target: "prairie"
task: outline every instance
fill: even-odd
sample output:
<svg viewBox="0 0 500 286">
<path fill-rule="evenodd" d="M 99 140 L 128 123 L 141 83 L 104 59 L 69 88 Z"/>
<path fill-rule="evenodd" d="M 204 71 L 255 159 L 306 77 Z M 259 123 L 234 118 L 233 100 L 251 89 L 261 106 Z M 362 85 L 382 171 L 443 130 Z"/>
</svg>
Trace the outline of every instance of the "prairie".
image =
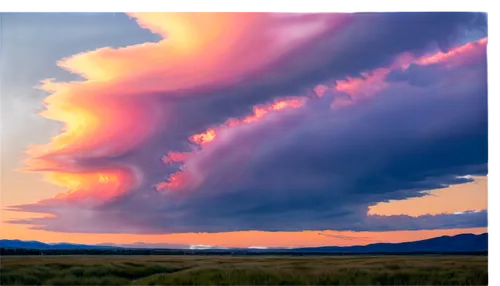
<svg viewBox="0 0 500 286">
<path fill-rule="evenodd" d="M 488 256 L 429 255 L 411 256 L 260 256 L 253 257 L 236 256 L 110 256 L 68 255 L 64 256 L 1 256 L 0 285 L 488 285 Z"/>
</svg>

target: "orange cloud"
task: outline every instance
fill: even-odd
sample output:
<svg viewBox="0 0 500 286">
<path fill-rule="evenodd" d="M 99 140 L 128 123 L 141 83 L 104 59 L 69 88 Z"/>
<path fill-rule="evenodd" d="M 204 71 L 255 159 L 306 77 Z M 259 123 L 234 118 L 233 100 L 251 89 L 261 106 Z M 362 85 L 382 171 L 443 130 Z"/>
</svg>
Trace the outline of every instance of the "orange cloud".
<svg viewBox="0 0 500 286">
<path fill-rule="evenodd" d="M 63 130 L 47 144 L 29 147 L 25 170 L 45 173 L 48 181 L 67 189 L 65 193 L 59 195 L 55 198 L 71 200 L 90 197 L 100 202 L 109 200 L 126 192 L 141 179 L 136 170 L 112 160 L 134 150 L 152 135 L 159 123 L 166 124 L 172 111 L 166 107 L 160 111 L 147 97 L 157 97 L 160 91 L 164 97 L 175 97 L 179 91 L 202 89 L 216 85 L 221 87 L 233 85 L 256 74 L 288 53 L 325 31 L 326 23 L 325 17 L 308 17 L 304 23 L 295 23 L 293 18 L 280 18 L 269 14 L 251 13 L 242 14 L 234 13 L 130 13 L 140 26 L 162 36 L 162 41 L 119 48 L 108 47 L 75 55 L 57 62 L 59 66 L 84 78 L 81 82 L 56 82 L 49 80 L 43 81 L 41 89 L 51 93 L 44 103 L 46 109 L 39 114 L 45 118 L 61 122 L 64 126 Z M 210 128 L 204 132 L 192 135 L 189 139 L 200 147 L 216 139 L 219 128 L 229 128 L 258 121 L 273 113 L 289 108 L 300 108 L 304 103 L 304 99 L 285 99 L 266 105 L 255 106 L 251 115 L 241 119 L 236 118 L 230 119 L 224 125 Z M 380 69 L 364 75 L 364 79 L 348 79 L 337 83 L 337 89 L 351 94 L 371 96 L 384 86 L 383 80 L 388 73 L 388 69 Z M 193 183 L 194 175 L 181 170 L 170 176 L 169 180 L 157 185 L 157 189 L 181 189 Z M 172 152 L 164 157 L 164 162 L 185 162 L 193 153 Z M 335 26 L 348 19 L 350 15 L 340 15 L 333 21 Z M 430 59 L 424 63 L 443 60 L 446 56 L 440 54 L 439 59 Z M 95 159 L 102 165 L 98 167 L 88 162 Z"/>
<path fill-rule="evenodd" d="M 40 113 L 42 117 L 62 123 L 64 127 L 60 134 L 52 138 L 48 144 L 28 147 L 25 171 L 49 172 L 48 180 L 58 185 L 62 185 L 68 189 L 68 193 L 82 192 L 88 194 L 94 189 L 99 189 L 96 193 L 102 192 L 102 184 L 99 180 L 100 171 L 96 171 L 90 166 L 83 167 L 79 162 L 83 160 L 96 159 L 108 160 L 130 152 L 155 133 L 155 126 L 160 123 L 165 124 L 170 115 L 167 105 L 161 110 L 153 103 L 148 102 L 148 97 L 154 97 L 159 91 L 164 96 L 174 97 L 177 92 L 212 86 L 222 87 L 235 84 L 262 69 L 299 46 L 327 30 L 337 27 L 349 19 L 350 15 L 338 15 L 334 17 L 319 15 L 313 17 L 287 18 L 267 13 L 128 13 L 140 26 L 162 36 L 162 40 L 118 48 L 106 47 L 74 55 L 59 61 L 58 66 L 74 74 L 82 76 L 85 80 L 74 82 L 56 82 L 49 79 L 42 81 L 41 89 L 50 93 L 44 102 L 45 110 Z M 197 144 L 203 145 L 216 137 L 215 129 L 190 137 Z M 106 171 L 116 175 L 116 180 L 133 181 L 134 172 L 122 173 L 118 169 Z M 187 159 L 186 155 L 173 154 L 167 161 L 179 162 Z M 176 182 L 169 186 L 181 186 L 185 178 L 179 175 L 171 178 Z M 295 103 L 278 103 L 270 109 L 279 110 Z M 246 118 L 247 123 L 263 115 L 257 110 L 254 118 Z M 104 193 L 117 193 L 115 185 Z M 292 28 L 295 32 L 293 38 L 289 33 Z"/>
</svg>

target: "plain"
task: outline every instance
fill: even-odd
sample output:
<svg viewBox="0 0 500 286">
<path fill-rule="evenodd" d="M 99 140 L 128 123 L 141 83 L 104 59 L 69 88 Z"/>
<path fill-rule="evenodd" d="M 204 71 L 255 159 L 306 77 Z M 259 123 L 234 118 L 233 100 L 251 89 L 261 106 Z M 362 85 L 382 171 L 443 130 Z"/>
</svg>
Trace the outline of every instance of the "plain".
<svg viewBox="0 0 500 286">
<path fill-rule="evenodd" d="M 409 256 L 371 256 L 367 255 L 351 256 L 257 256 L 253 257 L 237 256 L 154 256 L 79 256 L 3 256 L 1 262 L 0 285 L 189 285 L 488 285 L 488 256 L 429 255 Z"/>
</svg>

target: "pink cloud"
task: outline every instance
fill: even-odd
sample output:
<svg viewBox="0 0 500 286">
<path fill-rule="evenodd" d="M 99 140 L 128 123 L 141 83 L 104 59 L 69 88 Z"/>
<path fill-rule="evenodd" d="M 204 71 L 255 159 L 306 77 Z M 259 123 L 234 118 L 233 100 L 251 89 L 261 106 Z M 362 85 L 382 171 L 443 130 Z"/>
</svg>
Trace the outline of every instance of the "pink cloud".
<svg viewBox="0 0 500 286">
<path fill-rule="evenodd" d="M 19 208 L 39 212 L 62 205 L 70 205 L 85 209 L 80 211 L 61 210 L 58 214 L 61 218 L 62 228 L 68 227 L 73 215 L 82 217 L 77 222 L 83 226 L 84 217 L 110 206 L 110 222 L 130 217 L 129 223 L 146 224 L 141 231 L 151 228 L 158 232 L 164 228 L 154 225 L 159 221 L 175 221 L 176 214 L 191 212 L 190 208 L 182 209 L 183 203 L 227 193 L 235 196 L 232 186 L 245 182 L 257 188 L 270 184 L 281 185 L 279 181 L 259 180 L 259 172 L 248 172 L 245 162 L 255 156 L 255 150 L 278 138 L 286 145 L 301 141 L 290 135 L 288 142 L 278 130 L 289 130 L 306 122 L 317 125 L 315 110 L 309 106 L 334 100 L 326 94 L 348 94 L 344 101 L 345 106 L 375 97 L 396 85 L 409 85 L 387 81 L 387 76 L 392 72 L 411 63 L 422 65 L 439 64 L 440 69 L 463 55 L 473 54 L 482 42 L 435 55 L 420 56 L 432 42 L 456 28 L 454 22 L 444 24 L 443 29 L 417 39 L 407 38 L 401 47 L 386 46 L 370 31 L 397 29 L 393 21 L 413 21 L 412 17 L 401 19 L 367 14 L 361 19 L 350 14 L 294 14 L 242 13 L 130 13 L 140 26 L 162 36 L 162 41 L 120 48 L 104 48 L 70 57 L 59 62 L 58 66 L 83 77 L 83 81 L 62 83 L 46 79 L 39 88 L 51 93 L 44 101 L 46 108 L 40 116 L 64 123 L 64 129 L 46 145 L 30 147 L 25 170 L 45 173 L 49 181 L 66 187 L 68 191 L 55 198 Z M 320 188 L 326 179 L 310 178 L 292 179 L 300 187 Z M 352 32 L 367 30 L 365 50 L 356 39 L 346 44 L 343 39 Z M 164 204 L 172 202 L 173 214 L 163 214 Z M 348 60 L 358 54 L 365 56 L 357 63 Z M 135 213 L 123 216 L 122 204 Z M 474 63 L 478 56 L 474 54 L 462 64 Z M 437 23 L 443 21 L 433 15 L 429 21 Z M 414 26 L 414 30 L 424 34 L 425 28 Z M 131 231 L 134 226 L 127 226 L 125 231 Z M 185 230 L 193 226 L 187 221 Z M 175 225 L 177 231 L 185 226 Z M 339 105 L 338 96 L 333 105 Z M 276 191 L 275 198 L 283 196 Z"/>
<path fill-rule="evenodd" d="M 158 131 L 158 125 L 169 125 L 173 119 L 169 112 L 169 105 L 159 105 L 153 93 L 160 92 L 168 98 L 180 90 L 189 90 L 206 86 L 222 86 L 235 83 L 264 68 L 279 57 L 326 31 L 341 24 L 349 16 L 341 15 L 333 17 L 325 15 L 280 19 L 270 14 L 242 14 L 224 13 L 220 14 L 176 13 L 130 13 L 140 26 L 162 35 L 163 39 L 155 43 L 146 43 L 117 49 L 108 47 L 75 55 L 57 62 L 59 66 L 75 74 L 81 75 L 85 80 L 80 82 L 56 82 L 46 79 L 40 88 L 52 94 L 45 100 L 45 110 L 39 115 L 65 124 L 64 130 L 48 144 L 30 147 L 28 151 L 30 157 L 24 170 L 50 172 L 49 180 L 61 185 L 67 182 L 68 193 L 83 192 L 90 195 L 94 189 L 98 196 L 106 186 L 96 178 L 106 175 L 92 166 L 80 164 L 82 160 L 98 160 L 100 165 L 111 159 L 135 150 Z M 64 179 L 57 181 L 52 179 L 65 170 L 72 170 L 72 177 L 80 175 L 93 182 L 81 183 L 78 189 L 73 188 L 74 184 Z M 179 163 L 188 157 L 179 153 L 171 153 L 167 160 Z M 113 174 L 113 178 L 122 179 L 131 176 L 137 176 L 136 172 L 128 172 L 124 175 Z M 290 29 L 298 29 L 303 31 L 291 38 Z"/>
<path fill-rule="evenodd" d="M 198 145 L 203 149 L 199 152 L 193 152 L 183 163 L 181 170 L 171 175 L 168 180 L 157 185 L 157 189 L 164 191 L 181 189 L 186 190 L 192 190 L 207 184 L 206 180 L 211 180 L 210 175 L 211 162 L 216 162 L 216 157 L 223 156 L 220 151 L 232 145 L 239 145 L 241 141 L 233 141 L 244 130 L 241 126 L 254 122 L 258 122 L 265 119 L 266 115 L 279 114 L 280 110 L 290 108 L 295 109 L 303 107 L 309 102 L 304 98 L 297 97 L 296 99 L 278 100 L 272 104 L 256 106 L 253 110 L 253 114 L 242 119 L 231 118 L 223 125 L 217 127 L 213 126 L 203 132 L 191 136 L 190 141 Z M 476 62 L 483 58 L 478 56 L 485 50 L 486 39 L 482 39 L 476 42 L 456 47 L 444 54 L 440 52 L 426 54 L 419 57 L 406 53 L 399 54 L 390 65 L 362 73 L 360 78 L 349 77 L 345 80 L 337 80 L 335 86 L 329 87 L 325 84 L 317 85 L 313 90 L 318 97 L 322 98 L 329 89 L 336 93 L 330 106 L 334 111 L 339 108 L 346 108 L 381 93 L 395 84 L 386 81 L 388 74 L 395 70 L 406 69 L 412 64 L 422 66 L 433 64 L 440 64 L 440 67 L 458 66 L 464 63 L 463 58 L 474 58 Z M 248 160 L 246 156 L 250 154 L 242 151 L 237 157 L 230 160 L 231 164 L 238 164 L 238 161 L 244 162 Z M 313 184 L 308 180 L 306 184 Z M 343 96 L 344 92 L 349 96 Z"/>
</svg>

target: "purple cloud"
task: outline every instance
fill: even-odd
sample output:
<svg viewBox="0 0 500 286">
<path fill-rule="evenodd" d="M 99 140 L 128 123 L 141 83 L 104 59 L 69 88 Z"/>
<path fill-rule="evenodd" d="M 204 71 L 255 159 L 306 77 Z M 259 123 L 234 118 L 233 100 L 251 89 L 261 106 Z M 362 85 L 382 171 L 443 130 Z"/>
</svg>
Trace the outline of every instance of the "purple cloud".
<svg viewBox="0 0 500 286">
<path fill-rule="evenodd" d="M 18 220 L 12 223 L 33 224 L 42 229 L 72 232 L 120 232 L 135 233 L 210 232 L 244 230 L 404 230 L 487 226 L 486 212 L 457 215 L 446 214 L 414 218 L 406 216 L 381 217 L 367 215 L 368 207 L 378 202 L 422 196 L 421 191 L 469 181 L 458 176 L 487 173 L 487 93 L 485 52 L 451 68 L 446 66 L 457 59 L 426 65 L 417 63 L 406 69 L 394 70 L 382 81 L 384 85 L 370 97 L 359 101 L 356 97 L 331 89 L 318 98 L 312 91 L 318 83 L 330 84 L 371 69 L 388 66 L 403 53 L 410 53 L 416 57 L 432 50 L 434 45 L 445 51 L 456 46 L 462 32 L 468 29 L 486 29 L 485 15 L 470 13 L 405 13 L 401 14 L 354 14 L 342 30 L 327 30 L 313 41 L 299 46 L 293 51 L 254 74 L 248 74 L 236 85 L 209 85 L 197 88 L 140 95 L 148 98 L 146 107 L 165 113 L 153 134 L 138 147 L 119 155 L 90 158 L 72 158 L 75 165 L 85 169 L 110 164 L 133 166 L 139 179 L 134 187 L 112 200 L 98 204 L 54 199 L 12 208 L 17 210 L 47 213 L 55 217 Z M 250 114 L 253 106 L 291 95 L 303 96 L 309 100 L 300 108 L 272 112 L 258 121 L 231 127 L 222 127 L 213 141 L 201 149 L 187 140 L 192 135 L 223 124 L 230 118 L 241 118 Z M 157 193 L 155 186 L 178 171 L 190 174 L 191 187 Z M 164 164 L 161 158 L 169 152 L 193 152 L 182 164 Z M 331 104 L 337 100 L 354 104 L 332 109 Z"/>
</svg>

